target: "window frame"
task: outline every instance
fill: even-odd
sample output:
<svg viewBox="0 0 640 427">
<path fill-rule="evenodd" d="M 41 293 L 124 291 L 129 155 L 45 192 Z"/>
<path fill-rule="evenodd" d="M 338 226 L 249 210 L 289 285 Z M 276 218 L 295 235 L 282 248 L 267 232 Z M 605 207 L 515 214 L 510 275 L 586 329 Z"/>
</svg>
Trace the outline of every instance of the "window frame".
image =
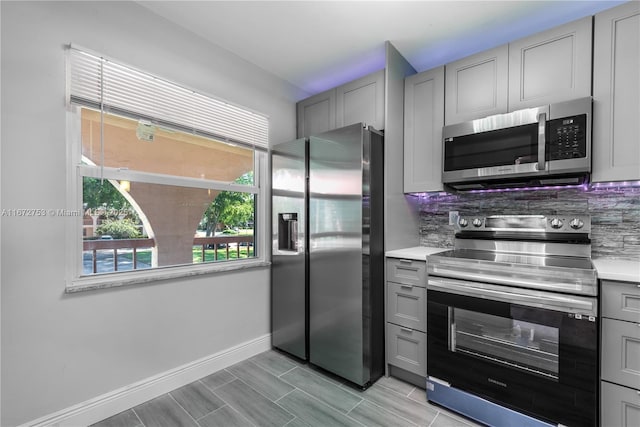
<svg viewBox="0 0 640 427">
<path fill-rule="evenodd" d="M 254 162 L 254 185 L 245 185 L 219 181 L 151 173 L 99 165 L 87 165 L 82 163 L 81 108 L 95 109 L 95 106 L 72 103 L 69 91 L 69 82 L 67 82 L 66 112 L 67 146 L 67 197 L 66 204 L 69 211 L 77 211 L 83 207 L 83 176 L 105 179 L 124 180 L 156 184 L 248 193 L 255 195 L 254 225 L 254 257 L 221 261 L 213 261 L 191 264 L 155 267 L 147 269 L 133 270 L 83 275 L 83 215 L 68 216 L 66 224 L 67 246 L 66 293 L 130 285 L 252 268 L 269 266 L 269 223 L 268 219 L 269 177 L 269 148 L 249 143 L 239 144 L 253 150 Z M 206 137 L 211 137 L 194 129 L 193 134 Z M 177 127 L 176 131 L 188 133 L 185 128 Z M 214 138 L 224 143 L 231 143 L 227 140 Z M 138 119 L 149 120 L 141 115 Z"/>
</svg>

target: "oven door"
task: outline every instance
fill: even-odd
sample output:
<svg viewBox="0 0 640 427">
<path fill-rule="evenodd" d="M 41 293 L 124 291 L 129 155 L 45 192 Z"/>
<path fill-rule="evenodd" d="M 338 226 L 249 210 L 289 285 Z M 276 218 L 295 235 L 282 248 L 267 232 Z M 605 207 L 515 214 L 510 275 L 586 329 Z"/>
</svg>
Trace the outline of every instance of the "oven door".
<svg viewBox="0 0 640 427">
<path fill-rule="evenodd" d="M 554 423 L 587 426 L 596 425 L 597 415 L 598 353 L 598 324 L 596 298 L 585 297 L 435 277 L 429 277 L 427 289 L 427 371 L 429 377 L 434 377 L 458 389 L 474 394 L 505 407 Z"/>
</svg>

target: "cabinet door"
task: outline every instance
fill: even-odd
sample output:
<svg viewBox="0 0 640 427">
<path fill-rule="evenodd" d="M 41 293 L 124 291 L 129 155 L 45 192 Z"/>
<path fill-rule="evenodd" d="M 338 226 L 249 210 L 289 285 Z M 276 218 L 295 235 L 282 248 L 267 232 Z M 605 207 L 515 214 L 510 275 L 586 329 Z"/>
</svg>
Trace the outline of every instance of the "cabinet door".
<svg viewBox="0 0 640 427">
<path fill-rule="evenodd" d="M 602 379 L 640 390 L 640 324 L 605 318 L 602 318 Z"/>
<path fill-rule="evenodd" d="M 335 113 L 336 115 L 336 91 L 333 89 L 313 96 L 301 101 L 297 105 L 297 128 L 298 138 L 301 138 L 322 133 L 336 128 Z"/>
<path fill-rule="evenodd" d="M 391 282 L 387 282 L 387 321 L 395 324 L 424 332 L 426 332 L 426 289 L 424 288 L 411 285 L 405 285 Z"/>
<path fill-rule="evenodd" d="M 601 426 L 606 427 L 635 427 L 640 426 L 640 393 L 635 390 L 602 381 L 601 384 Z"/>
<path fill-rule="evenodd" d="M 623 320 L 640 324 L 640 283 L 609 281 L 602 281 L 601 292 L 601 308 L 602 316 L 614 319 Z"/>
<path fill-rule="evenodd" d="M 485 117 L 490 115 L 507 113 L 508 73 L 508 44 L 493 49 L 479 53 L 446 65 L 445 74 L 445 124 L 448 125 Z"/>
<path fill-rule="evenodd" d="M 379 130 L 384 129 L 384 69 L 364 77 L 336 88 L 336 127 L 341 127 L 361 122 L 365 123 Z"/>
<path fill-rule="evenodd" d="M 594 93 L 593 116 L 593 182 L 631 180 L 640 180 L 640 92 L 640 2 L 633 1 L 600 13 L 595 16 L 594 38 L 594 74 L 593 89 Z"/>
<path fill-rule="evenodd" d="M 442 172 L 442 128 L 444 124 L 444 66 L 410 76 L 405 79 L 404 130 L 404 193 L 435 191 L 441 191 L 443 188 L 441 176 Z"/>
<path fill-rule="evenodd" d="M 426 261 L 411 260 L 405 259 L 387 258 L 386 263 L 386 280 L 402 284 L 413 285 L 421 287 L 426 287 Z"/>
<path fill-rule="evenodd" d="M 592 17 L 590 16 L 514 42 L 509 44 L 509 111 L 511 111 L 565 101 L 591 95 L 592 59 Z"/>
<path fill-rule="evenodd" d="M 387 322 L 387 363 L 421 376 L 426 376 L 426 334 L 409 328 L 401 327 Z"/>
</svg>

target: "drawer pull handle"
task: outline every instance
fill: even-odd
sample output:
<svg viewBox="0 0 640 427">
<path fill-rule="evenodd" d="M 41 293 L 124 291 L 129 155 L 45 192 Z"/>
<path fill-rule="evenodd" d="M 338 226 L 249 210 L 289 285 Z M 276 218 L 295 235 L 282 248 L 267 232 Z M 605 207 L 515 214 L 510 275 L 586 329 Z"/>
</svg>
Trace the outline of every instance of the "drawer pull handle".
<svg viewBox="0 0 640 427">
<path fill-rule="evenodd" d="M 400 287 L 403 288 L 411 290 L 413 289 L 413 285 L 409 285 L 401 284 Z"/>
<path fill-rule="evenodd" d="M 410 264 L 413 262 L 410 260 L 402 259 L 401 258 L 400 263 L 405 264 Z"/>
<path fill-rule="evenodd" d="M 413 330 L 408 328 L 401 327 L 400 330 L 404 332 L 411 333 L 413 332 Z"/>
</svg>

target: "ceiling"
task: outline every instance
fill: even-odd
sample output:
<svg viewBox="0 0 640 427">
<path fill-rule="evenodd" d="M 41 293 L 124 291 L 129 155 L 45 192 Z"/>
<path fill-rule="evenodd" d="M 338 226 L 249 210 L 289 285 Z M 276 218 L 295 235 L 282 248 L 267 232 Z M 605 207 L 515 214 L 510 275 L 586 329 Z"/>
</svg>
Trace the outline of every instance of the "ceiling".
<svg viewBox="0 0 640 427">
<path fill-rule="evenodd" d="M 383 68 L 385 59 L 385 41 L 390 41 L 417 71 L 422 71 L 466 56 L 615 6 L 624 1 L 523 1 L 254 1 L 137 1 L 151 11 L 287 81 L 301 89 L 309 96 Z"/>
</svg>

